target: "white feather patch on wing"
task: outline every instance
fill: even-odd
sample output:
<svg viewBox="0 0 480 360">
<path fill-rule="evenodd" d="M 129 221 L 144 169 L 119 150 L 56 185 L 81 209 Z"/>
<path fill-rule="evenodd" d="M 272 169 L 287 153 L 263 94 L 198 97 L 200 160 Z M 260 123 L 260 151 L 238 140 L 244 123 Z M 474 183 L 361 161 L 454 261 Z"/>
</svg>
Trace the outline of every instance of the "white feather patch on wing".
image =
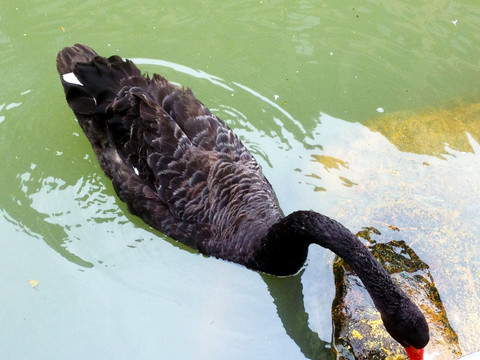
<svg viewBox="0 0 480 360">
<path fill-rule="evenodd" d="M 65 82 L 72 84 L 83 86 L 83 85 L 78 79 L 73 72 L 71 72 L 69 73 L 63 74 L 62 77 Z"/>
</svg>

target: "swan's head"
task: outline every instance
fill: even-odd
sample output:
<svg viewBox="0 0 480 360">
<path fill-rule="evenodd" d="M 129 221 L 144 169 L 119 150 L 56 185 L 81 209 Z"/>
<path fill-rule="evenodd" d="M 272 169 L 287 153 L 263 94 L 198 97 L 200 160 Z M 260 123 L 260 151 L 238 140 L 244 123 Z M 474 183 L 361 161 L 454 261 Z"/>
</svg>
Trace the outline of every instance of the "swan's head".
<svg viewBox="0 0 480 360">
<path fill-rule="evenodd" d="M 429 329 L 428 324 L 424 316 L 418 308 L 412 303 L 409 300 L 402 308 L 403 311 L 394 315 L 389 315 L 381 314 L 384 325 L 389 334 L 404 347 L 410 359 L 411 360 L 422 360 L 423 358 L 424 347 L 429 343 Z"/>
</svg>

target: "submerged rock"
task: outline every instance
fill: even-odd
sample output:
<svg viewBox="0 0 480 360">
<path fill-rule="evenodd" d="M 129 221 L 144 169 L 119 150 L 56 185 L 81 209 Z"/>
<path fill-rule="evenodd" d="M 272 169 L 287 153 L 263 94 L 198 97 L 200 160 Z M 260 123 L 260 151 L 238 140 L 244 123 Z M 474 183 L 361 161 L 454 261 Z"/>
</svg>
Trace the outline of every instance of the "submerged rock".
<svg viewBox="0 0 480 360">
<path fill-rule="evenodd" d="M 334 327 L 334 345 L 337 352 L 337 359 L 408 359 L 403 347 L 396 342 L 386 331 L 379 314 L 360 280 L 343 260 L 337 257 L 334 262 L 334 272 L 336 288 L 336 294 L 332 307 L 332 312 Z M 372 252 L 407 294 L 421 309 L 425 315 L 430 327 L 430 341 L 425 350 L 425 358 L 438 360 L 455 359 L 461 356 L 457 335 L 450 325 L 444 308 L 428 267 L 404 241 L 392 241 L 388 243 L 379 243 L 369 246 Z M 363 234 L 368 236 L 371 228 Z"/>
<path fill-rule="evenodd" d="M 426 154 L 444 158 L 447 143 L 449 148 L 454 150 L 473 153 L 472 141 L 468 135 L 478 143 L 480 136 L 480 103 L 463 103 L 448 109 L 428 109 L 418 112 L 411 111 L 395 112 L 367 120 L 364 124 L 372 130 L 380 133 L 390 140 L 400 151 L 421 154 Z"/>
</svg>

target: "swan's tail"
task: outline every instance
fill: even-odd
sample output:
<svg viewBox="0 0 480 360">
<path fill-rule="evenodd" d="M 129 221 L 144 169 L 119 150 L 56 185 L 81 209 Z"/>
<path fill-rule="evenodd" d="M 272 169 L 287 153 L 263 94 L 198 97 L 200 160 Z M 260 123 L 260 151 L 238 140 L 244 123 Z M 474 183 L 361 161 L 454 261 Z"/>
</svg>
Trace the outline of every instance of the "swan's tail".
<svg viewBox="0 0 480 360">
<path fill-rule="evenodd" d="M 56 61 L 57 65 L 57 69 L 60 75 L 68 103 L 81 122 L 82 116 L 86 116 L 94 114 L 102 114 L 114 99 L 117 94 L 122 88 L 125 82 L 129 80 L 135 79 L 143 85 L 145 81 L 137 67 L 129 60 L 125 61 L 118 56 L 113 56 L 106 58 L 98 56 L 96 52 L 88 46 L 80 44 L 75 44 L 74 46 L 65 48 L 58 53 Z"/>
<path fill-rule="evenodd" d="M 94 50 L 87 46 L 82 44 L 75 44 L 74 46 L 65 48 L 58 53 L 56 58 L 57 68 L 58 72 L 62 75 L 68 73 L 73 72 L 77 63 L 88 63 L 95 58 L 98 54 Z"/>
</svg>

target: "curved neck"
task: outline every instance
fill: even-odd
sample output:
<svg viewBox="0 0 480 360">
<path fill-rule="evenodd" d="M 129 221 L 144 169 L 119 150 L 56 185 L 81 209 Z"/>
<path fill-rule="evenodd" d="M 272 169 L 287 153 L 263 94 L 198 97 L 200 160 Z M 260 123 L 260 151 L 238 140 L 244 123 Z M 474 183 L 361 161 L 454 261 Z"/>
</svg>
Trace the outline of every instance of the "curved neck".
<svg viewBox="0 0 480 360">
<path fill-rule="evenodd" d="M 263 244 L 261 256 L 263 260 L 261 270 L 278 275 L 287 275 L 295 273 L 302 267 L 307 257 L 308 245 L 317 244 L 332 251 L 343 259 L 350 265 L 361 280 L 369 293 L 375 305 L 383 316 L 393 316 L 406 303 L 412 303 L 409 299 L 393 280 L 387 272 L 359 239 L 340 223 L 321 214 L 310 211 L 296 211 L 281 220 L 271 228 Z"/>
<path fill-rule="evenodd" d="M 428 325 L 422 313 L 393 280 L 388 273 L 359 239 L 340 223 L 325 216 L 311 211 L 297 211 L 282 219 L 271 228 L 262 245 L 260 255 L 263 259 L 261 270 L 279 275 L 285 275 L 294 273 L 300 269 L 306 259 L 308 246 L 313 243 L 329 249 L 342 258 L 347 264 L 351 266 L 363 283 L 380 313 L 385 327 L 392 337 L 404 346 L 413 345 L 418 349 L 424 347 L 428 342 Z"/>
</svg>

